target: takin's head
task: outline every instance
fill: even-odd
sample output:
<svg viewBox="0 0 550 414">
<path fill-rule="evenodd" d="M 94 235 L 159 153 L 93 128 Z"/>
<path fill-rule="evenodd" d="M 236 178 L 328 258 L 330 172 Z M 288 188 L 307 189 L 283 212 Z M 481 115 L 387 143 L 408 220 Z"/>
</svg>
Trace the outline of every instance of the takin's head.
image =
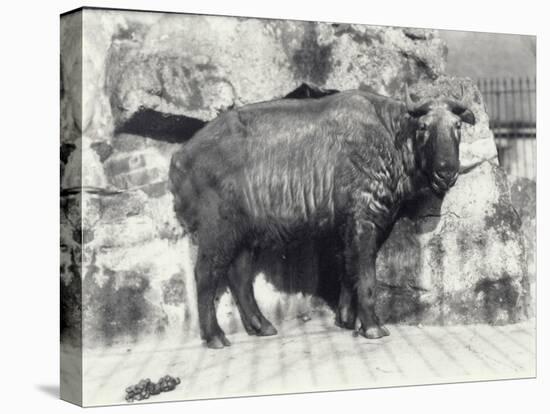
<svg viewBox="0 0 550 414">
<path fill-rule="evenodd" d="M 475 115 L 462 102 L 446 98 L 442 98 L 419 102 L 413 102 L 406 87 L 405 90 L 405 97 L 408 114 L 415 120 L 416 128 L 413 146 L 418 165 L 427 178 L 431 187 L 437 194 L 442 195 L 456 182 L 459 172 L 460 165 L 459 156 L 459 146 L 461 138 L 461 130 L 463 123 L 475 124 Z"/>
</svg>

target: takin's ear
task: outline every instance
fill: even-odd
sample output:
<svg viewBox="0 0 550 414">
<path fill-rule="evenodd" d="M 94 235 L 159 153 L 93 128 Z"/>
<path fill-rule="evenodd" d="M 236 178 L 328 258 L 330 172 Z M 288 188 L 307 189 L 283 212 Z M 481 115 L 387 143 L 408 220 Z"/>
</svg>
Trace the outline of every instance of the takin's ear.
<svg viewBox="0 0 550 414">
<path fill-rule="evenodd" d="M 476 122 L 475 116 L 471 110 L 462 106 L 455 106 L 452 110 L 453 113 L 461 118 L 461 121 L 469 124 L 474 125 Z"/>
<path fill-rule="evenodd" d="M 473 125 L 477 122 L 473 113 L 470 109 L 466 109 L 460 114 L 458 114 L 463 122 Z"/>
</svg>

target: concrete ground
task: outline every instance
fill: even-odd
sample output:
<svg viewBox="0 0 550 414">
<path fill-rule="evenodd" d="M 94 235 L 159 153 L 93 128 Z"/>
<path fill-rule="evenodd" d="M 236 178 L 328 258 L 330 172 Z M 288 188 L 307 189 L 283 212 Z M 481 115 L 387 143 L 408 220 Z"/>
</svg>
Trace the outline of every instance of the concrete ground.
<svg viewBox="0 0 550 414">
<path fill-rule="evenodd" d="M 391 336 L 377 340 L 369 340 L 335 327 L 332 318 L 314 317 L 308 321 L 298 320 L 287 321 L 278 326 L 279 336 L 259 338 L 241 334 L 227 335 L 233 345 L 221 350 L 206 349 L 198 339 L 186 340 L 174 338 L 143 343 L 130 347 L 113 347 L 86 352 L 83 365 L 84 381 L 84 405 L 89 406 L 125 403 L 125 388 L 143 378 L 149 378 L 154 381 L 167 374 L 181 377 L 181 384 L 173 391 L 154 396 L 144 401 L 149 403 L 163 401 L 331 390 L 364 388 L 532 377 L 536 375 L 536 344 L 535 321 L 530 321 L 504 326 L 470 325 L 466 326 L 426 327 L 389 325 Z"/>
</svg>

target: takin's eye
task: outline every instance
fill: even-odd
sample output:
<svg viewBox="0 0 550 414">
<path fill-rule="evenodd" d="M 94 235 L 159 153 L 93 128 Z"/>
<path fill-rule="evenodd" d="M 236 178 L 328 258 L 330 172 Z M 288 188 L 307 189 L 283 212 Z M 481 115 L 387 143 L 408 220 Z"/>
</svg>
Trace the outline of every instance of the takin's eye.
<svg viewBox="0 0 550 414">
<path fill-rule="evenodd" d="M 429 136 L 428 132 L 428 127 L 427 123 L 421 121 L 418 125 L 416 133 L 416 141 L 421 145 L 425 145 L 428 140 Z"/>
<path fill-rule="evenodd" d="M 462 123 L 461 121 L 456 121 L 454 125 L 455 128 L 459 130 L 461 129 Z"/>
</svg>

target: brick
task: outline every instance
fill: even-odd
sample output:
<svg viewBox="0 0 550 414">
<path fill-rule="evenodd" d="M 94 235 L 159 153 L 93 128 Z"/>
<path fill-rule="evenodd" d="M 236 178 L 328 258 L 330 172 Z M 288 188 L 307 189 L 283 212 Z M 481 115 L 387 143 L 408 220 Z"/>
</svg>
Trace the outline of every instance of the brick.
<svg viewBox="0 0 550 414">
<path fill-rule="evenodd" d="M 137 187 L 141 187 L 146 185 L 152 183 L 159 181 L 160 174 L 160 170 L 157 168 L 144 168 L 136 170 L 126 173 L 117 175 L 111 178 L 112 183 L 119 188 L 124 189 L 132 189 Z"/>
<path fill-rule="evenodd" d="M 107 174 L 111 176 L 114 176 L 129 172 L 136 169 L 146 166 L 146 159 L 144 155 L 140 153 L 131 153 L 127 154 L 123 154 L 113 157 L 106 162 L 105 167 Z"/>
<path fill-rule="evenodd" d="M 130 152 L 146 148 L 146 139 L 143 137 L 138 135 L 128 134 L 123 133 L 116 135 L 112 141 L 112 144 L 115 150 L 122 152 Z"/>
<path fill-rule="evenodd" d="M 143 191 L 150 197 L 153 198 L 157 198 L 162 196 L 166 194 L 168 191 L 167 181 L 163 181 L 159 182 L 148 184 L 140 188 Z"/>
</svg>

